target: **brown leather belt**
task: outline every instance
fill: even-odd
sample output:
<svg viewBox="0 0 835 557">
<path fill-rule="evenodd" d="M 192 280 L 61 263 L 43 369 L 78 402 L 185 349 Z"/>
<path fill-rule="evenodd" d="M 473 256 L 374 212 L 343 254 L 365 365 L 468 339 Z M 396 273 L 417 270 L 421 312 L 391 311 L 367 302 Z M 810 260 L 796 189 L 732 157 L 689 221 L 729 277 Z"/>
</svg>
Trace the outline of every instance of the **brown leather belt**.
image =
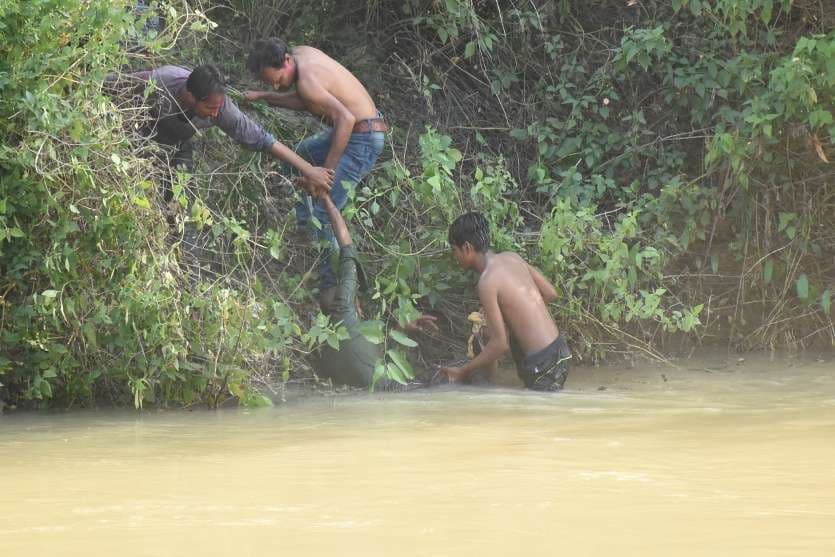
<svg viewBox="0 0 835 557">
<path fill-rule="evenodd" d="M 388 126 L 383 118 L 370 118 L 368 119 L 364 119 L 356 122 L 352 130 L 352 133 L 388 132 Z"/>
</svg>

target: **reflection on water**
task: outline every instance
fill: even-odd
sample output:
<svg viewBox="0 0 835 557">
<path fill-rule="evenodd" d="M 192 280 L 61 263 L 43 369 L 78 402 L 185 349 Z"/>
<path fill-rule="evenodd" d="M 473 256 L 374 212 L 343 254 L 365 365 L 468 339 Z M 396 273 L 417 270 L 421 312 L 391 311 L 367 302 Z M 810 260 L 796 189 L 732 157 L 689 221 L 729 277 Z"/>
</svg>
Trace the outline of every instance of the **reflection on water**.
<svg viewBox="0 0 835 557">
<path fill-rule="evenodd" d="M 446 388 L 393 395 L 362 395 L 309 399 L 259 411 L 123 413 L 108 412 L 0 417 L 0 546 L 4 555 L 451 555 L 724 555 L 835 555 L 835 369 L 832 363 L 814 361 L 801 365 L 760 361 L 722 367 L 687 364 L 686 369 L 575 370 L 561 395 L 542 395 L 506 388 L 487 390 Z"/>
</svg>

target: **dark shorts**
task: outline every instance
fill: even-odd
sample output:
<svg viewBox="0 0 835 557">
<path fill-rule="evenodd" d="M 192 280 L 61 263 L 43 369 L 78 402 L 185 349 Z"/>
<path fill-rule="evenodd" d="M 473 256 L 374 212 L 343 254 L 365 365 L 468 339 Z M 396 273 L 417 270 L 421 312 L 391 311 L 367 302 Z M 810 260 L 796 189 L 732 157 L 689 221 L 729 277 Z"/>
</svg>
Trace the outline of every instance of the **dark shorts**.
<svg viewBox="0 0 835 557">
<path fill-rule="evenodd" d="M 569 371 L 569 362 L 572 357 L 571 353 L 563 336 L 558 336 L 552 343 L 540 351 L 533 354 L 521 357 L 514 351 L 518 375 L 528 389 L 541 391 L 561 391 Z"/>
</svg>

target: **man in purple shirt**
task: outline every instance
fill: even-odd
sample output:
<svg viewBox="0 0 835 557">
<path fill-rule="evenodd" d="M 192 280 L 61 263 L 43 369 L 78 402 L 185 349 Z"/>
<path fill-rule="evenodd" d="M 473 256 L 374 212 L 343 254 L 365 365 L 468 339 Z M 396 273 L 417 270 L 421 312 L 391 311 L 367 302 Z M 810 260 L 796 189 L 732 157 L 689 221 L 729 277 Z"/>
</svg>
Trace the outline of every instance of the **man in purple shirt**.
<svg viewBox="0 0 835 557">
<path fill-rule="evenodd" d="M 310 188 L 330 190 L 334 174 L 333 170 L 314 166 L 276 139 L 243 113 L 233 101 L 226 97 L 224 81 L 218 69 L 211 65 L 199 66 L 192 71 L 181 67 L 168 65 L 154 69 L 123 75 L 119 79 L 125 79 L 137 94 L 141 94 L 150 83 L 154 85 L 146 103 L 150 103 L 150 117 L 142 130 L 143 134 L 162 144 L 168 145 L 176 149 L 171 166 L 184 166 L 191 171 L 191 138 L 198 130 L 216 126 L 248 150 L 267 151 L 275 157 L 292 165 L 306 178 L 306 183 Z M 164 187 L 166 201 L 170 200 L 171 194 L 169 187 Z"/>
</svg>

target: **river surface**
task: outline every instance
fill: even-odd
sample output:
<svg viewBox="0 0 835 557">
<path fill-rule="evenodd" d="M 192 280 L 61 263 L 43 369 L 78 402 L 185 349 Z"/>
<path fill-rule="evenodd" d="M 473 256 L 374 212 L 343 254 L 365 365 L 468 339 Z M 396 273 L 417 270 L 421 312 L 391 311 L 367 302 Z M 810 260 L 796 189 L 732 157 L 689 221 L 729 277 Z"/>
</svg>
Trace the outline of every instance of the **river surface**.
<svg viewBox="0 0 835 557">
<path fill-rule="evenodd" d="M 0 554 L 12 556 L 263 556 L 267 555 L 446 556 L 478 555 L 709 556 L 835 555 L 835 362 L 830 358 L 799 361 L 749 358 L 744 362 L 679 362 L 680 369 L 640 366 L 634 369 L 596 368 L 574 370 L 561 395 L 541 395 L 507 387 L 487 389 L 445 387 L 399 394 L 313 396 L 260 410 L 107 412 L 19 413 L 0 417 Z"/>
</svg>

